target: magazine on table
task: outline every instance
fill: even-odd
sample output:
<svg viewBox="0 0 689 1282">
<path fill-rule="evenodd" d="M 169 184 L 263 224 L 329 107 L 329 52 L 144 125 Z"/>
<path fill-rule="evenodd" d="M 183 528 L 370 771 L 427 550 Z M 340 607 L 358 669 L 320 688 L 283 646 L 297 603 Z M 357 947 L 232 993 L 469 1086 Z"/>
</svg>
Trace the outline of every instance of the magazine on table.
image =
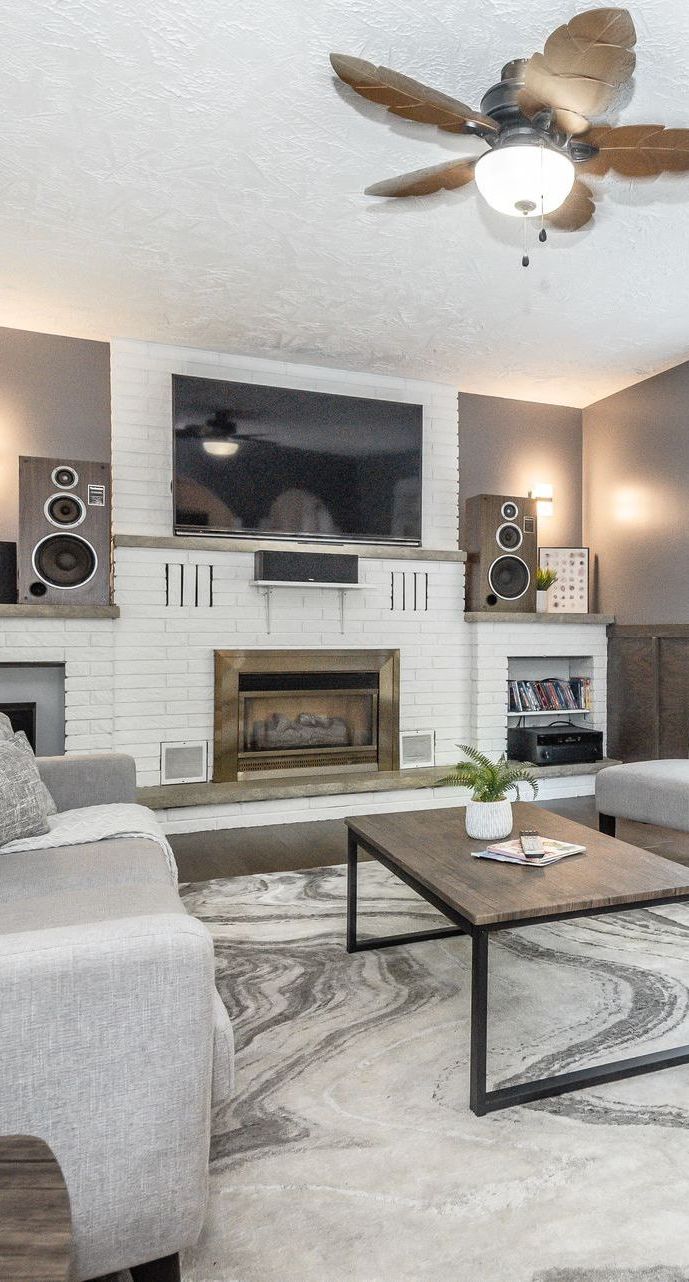
<svg viewBox="0 0 689 1282">
<path fill-rule="evenodd" d="M 536 867 L 542 867 L 558 862 L 567 857 L 576 854 L 585 853 L 586 847 L 553 839 L 541 837 L 544 851 L 542 857 L 532 858 L 527 858 L 522 849 L 520 840 L 516 839 L 495 843 L 483 851 L 472 851 L 472 857 Z"/>
</svg>

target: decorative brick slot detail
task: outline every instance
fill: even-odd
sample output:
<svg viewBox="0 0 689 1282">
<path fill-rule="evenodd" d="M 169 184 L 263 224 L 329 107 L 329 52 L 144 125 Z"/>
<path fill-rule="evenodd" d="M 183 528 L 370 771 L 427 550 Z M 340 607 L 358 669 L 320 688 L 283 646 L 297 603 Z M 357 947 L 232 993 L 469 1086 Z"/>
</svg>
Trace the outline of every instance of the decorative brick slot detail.
<svg viewBox="0 0 689 1282">
<path fill-rule="evenodd" d="M 391 584 L 390 603 L 391 612 L 428 612 L 429 574 L 424 571 L 405 571 L 392 571 L 390 575 Z"/>
<path fill-rule="evenodd" d="M 215 729 L 214 782 L 297 773 L 321 774 L 328 771 L 393 770 L 399 767 L 399 650 L 283 650 L 227 651 L 215 651 Z"/>
<path fill-rule="evenodd" d="M 197 608 L 211 608 L 214 604 L 214 564 L 165 562 L 165 607 L 180 607 L 189 606 Z"/>
</svg>

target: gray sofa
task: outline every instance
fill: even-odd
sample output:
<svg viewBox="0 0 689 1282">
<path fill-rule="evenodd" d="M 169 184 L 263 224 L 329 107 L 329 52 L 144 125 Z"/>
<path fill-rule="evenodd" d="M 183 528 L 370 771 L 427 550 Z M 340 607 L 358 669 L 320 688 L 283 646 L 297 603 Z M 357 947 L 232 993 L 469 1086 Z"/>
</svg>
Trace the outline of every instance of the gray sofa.
<svg viewBox="0 0 689 1282">
<path fill-rule="evenodd" d="M 184 911 L 162 849 L 152 840 L 124 838 L 0 855 L 0 1133 L 31 1134 L 46 1139 L 60 1162 L 70 1195 L 74 1237 L 73 1279 L 84 1280 L 130 1267 L 137 1282 L 178 1278 L 178 1253 L 197 1238 L 205 1213 L 211 1108 L 229 1095 L 232 1082 L 232 1029 L 214 986 L 213 941 L 204 926 Z M 39 769 L 60 809 L 135 800 L 134 762 L 124 755 L 38 759 Z"/>
<path fill-rule="evenodd" d="M 596 777 L 596 802 L 600 831 L 615 836 L 617 819 L 626 819 L 681 831 L 689 831 L 689 759 L 661 759 L 628 763 L 605 768 Z"/>
</svg>

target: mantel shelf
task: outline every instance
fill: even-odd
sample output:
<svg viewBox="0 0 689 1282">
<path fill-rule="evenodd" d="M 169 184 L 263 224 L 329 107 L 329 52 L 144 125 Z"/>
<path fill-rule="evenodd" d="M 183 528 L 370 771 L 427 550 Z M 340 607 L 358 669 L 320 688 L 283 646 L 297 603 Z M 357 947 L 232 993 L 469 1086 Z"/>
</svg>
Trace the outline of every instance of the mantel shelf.
<svg viewBox="0 0 689 1282">
<path fill-rule="evenodd" d="M 470 623 L 496 623 L 556 625 L 580 624 L 597 625 L 607 625 L 615 623 L 615 616 L 600 614 L 561 613 L 527 612 L 487 611 L 483 612 L 465 612 L 464 619 Z"/>
<path fill-rule="evenodd" d="M 350 554 L 360 558 L 399 561 L 433 561 L 462 563 L 466 561 L 466 551 L 459 549 L 434 549 L 408 544 L 343 543 L 288 539 L 258 539 L 247 537 L 208 535 L 139 535 L 116 533 L 113 540 L 115 547 L 152 549 L 242 553 L 253 554 L 258 551 L 278 551 L 319 553 L 335 555 Z"/>
<path fill-rule="evenodd" d="M 38 604 L 20 604 L 6 603 L 0 605 L 0 618 L 37 619 L 111 619 L 120 617 L 120 610 L 118 606 L 112 605 L 97 605 L 91 606 L 74 604 L 68 605 Z"/>
</svg>

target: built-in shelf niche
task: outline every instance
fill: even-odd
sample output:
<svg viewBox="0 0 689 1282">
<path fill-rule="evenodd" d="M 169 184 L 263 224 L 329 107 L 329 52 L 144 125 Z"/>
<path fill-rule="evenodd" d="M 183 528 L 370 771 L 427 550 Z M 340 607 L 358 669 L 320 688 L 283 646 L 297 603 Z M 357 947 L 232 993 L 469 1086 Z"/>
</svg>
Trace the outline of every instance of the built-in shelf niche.
<svg viewBox="0 0 689 1282">
<path fill-rule="evenodd" d="M 508 681 L 542 681 L 552 678 L 568 681 L 574 678 L 588 678 L 591 683 L 589 702 L 593 702 L 593 656 L 514 656 L 508 658 Z M 509 684 L 506 693 L 508 726 L 517 726 L 523 718 L 523 724 L 548 725 L 554 721 L 573 720 L 582 725 L 593 725 L 594 713 L 592 707 L 581 709 L 564 708 L 536 711 L 512 711 L 509 707 Z"/>
</svg>

